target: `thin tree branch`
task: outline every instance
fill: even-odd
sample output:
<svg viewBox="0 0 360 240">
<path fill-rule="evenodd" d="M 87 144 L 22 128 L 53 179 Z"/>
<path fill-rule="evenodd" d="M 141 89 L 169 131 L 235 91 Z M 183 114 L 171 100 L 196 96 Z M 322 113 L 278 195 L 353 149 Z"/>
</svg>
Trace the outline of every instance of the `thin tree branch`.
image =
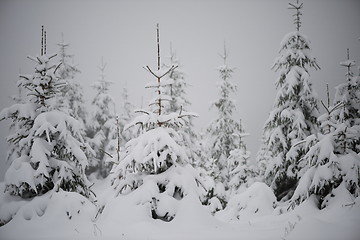
<svg viewBox="0 0 360 240">
<path fill-rule="evenodd" d="M 174 70 L 178 67 L 178 65 L 176 66 L 172 65 L 172 67 L 165 73 L 158 78 L 160 78 L 164 77 L 166 75 L 170 72 Z"/>
<path fill-rule="evenodd" d="M 135 113 L 143 113 L 149 115 L 150 115 L 149 112 L 148 112 L 144 110 L 135 110 Z"/>
<path fill-rule="evenodd" d="M 113 156 L 102 149 L 100 149 L 98 150 L 104 153 L 110 157 L 113 158 Z"/>
<path fill-rule="evenodd" d="M 55 67 L 54 74 L 56 73 L 56 72 L 62 64 L 61 61 L 56 68 Z"/>
<path fill-rule="evenodd" d="M 323 106 L 329 115 L 330 115 L 330 112 L 328 108 L 323 102 L 322 100 L 320 101 Z"/>
</svg>

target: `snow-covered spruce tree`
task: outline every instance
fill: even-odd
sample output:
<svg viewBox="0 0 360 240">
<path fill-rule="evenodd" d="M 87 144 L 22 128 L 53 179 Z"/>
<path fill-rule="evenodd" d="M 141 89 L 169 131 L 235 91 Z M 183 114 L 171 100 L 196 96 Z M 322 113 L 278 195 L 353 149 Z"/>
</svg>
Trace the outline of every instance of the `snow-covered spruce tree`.
<svg viewBox="0 0 360 240">
<path fill-rule="evenodd" d="M 232 118 L 232 115 L 236 108 L 235 105 L 235 101 L 231 98 L 231 94 L 236 92 L 237 86 L 230 81 L 234 68 L 229 67 L 226 62 L 228 55 L 228 53 L 224 45 L 224 55 L 222 55 L 225 64 L 221 66 L 218 69 L 220 73 L 221 80 L 217 84 L 219 91 L 219 98 L 211 104 L 217 109 L 218 115 L 216 119 L 210 123 L 207 129 L 209 140 L 210 152 L 211 156 L 210 173 L 214 178 L 216 182 L 222 182 L 226 188 L 228 188 L 229 174 L 230 170 L 229 169 L 228 159 L 232 150 L 237 149 L 239 145 L 237 135 L 242 134 L 240 131 L 242 128 L 237 121 Z"/>
<path fill-rule="evenodd" d="M 170 81 L 168 82 L 171 83 L 167 89 L 165 89 L 167 95 L 171 97 L 171 100 L 166 103 L 165 107 L 165 111 L 168 113 L 174 112 L 187 111 L 191 105 L 190 101 L 187 99 L 187 95 L 186 91 L 189 85 L 185 80 L 184 72 L 181 70 L 181 66 L 180 62 L 177 57 L 175 52 L 170 44 L 170 64 L 164 64 L 164 68 L 171 68 L 171 66 L 179 66 L 170 72 L 166 77 L 166 81 Z M 191 118 L 187 120 L 187 124 L 178 130 L 178 134 L 180 135 L 189 159 L 193 166 L 196 166 L 200 163 L 197 163 L 198 159 L 198 137 L 194 129 L 194 125 Z"/>
<path fill-rule="evenodd" d="M 313 89 L 309 73 L 309 68 L 319 69 L 315 59 L 311 56 L 310 43 L 308 39 L 299 31 L 301 24 L 300 18 L 301 14 L 300 10 L 304 4 L 290 4 L 289 9 L 296 9 L 295 19 L 296 31 L 286 34 L 281 43 L 280 55 L 276 60 L 273 67 L 279 72 L 279 77 L 275 84 L 278 90 L 273 108 L 265 124 L 263 135 L 266 137 L 261 155 L 258 155 L 258 161 L 268 160 L 265 176 L 266 183 L 271 185 L 278 199 L 290 198 L 297 184 L 299 178 L 298 173 L 299 169 L 298 162 L 305 154 L 305 150 L 301 144 L 289 154 L 291 146 L 303 140 L 308 136 L 316 132 L 318 111 L 317 102 L 317 95 Z"/>
<path fill-rule="evenodd" d="M 170 53 L 169 60 L 170 64 L 164 64 L 164 68 L 169 68 L 172 66 L 177 66 L 177 68 L 173 70 L 167 75 L 166 74 L 167 81 L 172 82 L 167 90 L 167 94 L 171 97 L 171 101 L 169 101 L 166 107 L 166 111 L 171 112 L 177 112 L 181 109 L 186 110 L 192 105 L 187 98 L 186 90 L 189 86 L 185 79 L 183 71 L 181 69 L 181 65 L 179 60 L 177 57 L 176 52 L 172 49 L 172 45 L 170 45 Z"/>
<path fill-rule="evenodd" d="M 9 144 L 6 158 L 7 161 L 10 162 L 15 159 L 19 157 L 20 157 L 21 153 L 19 150 L 18 146 L 17 146 L 14 144 Z M 15 104 L 24 104 L 25 102 L 24 91 L 22 88 L 18 87 L 18 91 L 17 95 L 10 96 L 10 98 L 14 103 Z M 16 133 L 16 132 L 20 131 L 20 128 L 22 128 L 22 124 L 17 121 L 12 121 L 10 122 L 10 126 L 9 128 L 11 133 Z M 10 138 L 11 140 L 14 136 L 11 134 L 11 135 L 7 137 L 7 141 L 10 142 Z M 21 73 L 19 70 L 19 81 L 21 78 Z"/>
<path fill-rule="evenodd" d="M 359 122 L 360 114 L 360 91 L 359 76 L 355 76 L 351 70 L 351 67 L 355 66 L 355 61 L 351 60 L 349 54 L 349 49 L 347 49 L 347 60 L 340 63 L 340 65 L 346 67 L 347 70 L 346 75 L 346 81 L 336 87 L 335 97 L 334 100 L 334 105 L 339 103 L 343 103 L 343 107 L 337 109 L 337 113 L 336 114 L 338 122 L 345 122 L 349 127 L 360 124 Z"/>
<path fill-rule="evenodd" d="M 97 177 L 101 177 L 103 178 L 107 177 L 111 169 L 111 164 L 108 160 L 108 158 L 113 158 L 116 154 L 116 143 L 118 136 L 117 131 L 118 133 L 115 109 L 115 103 L 112 97 L 109 93 L 109 88 L 113 82 L 107 80 L 105 73 L 106 64 L 102 60 L 100 68 L 100 74 L 99 78 L 92 86 L 95 91 L 96 91 L 94 99 L 92 101 L 91 121 L 87 125 L 87 134 L 88 140 L 96 155 L 90 159 L 90 165 L 87 170 L 87 175 L 96 172 Z"/>
<path fill-rule="evenodd" d="M 109 129 L 109 140 L 106 146 L 104 152 L 105 150 L 106 158 L 104 159 L 106 166 L 107 164 L 108 169 L 112 169 L 112 164 L 120 161 L 120 152 L 122 148 L 124 148 L 125 144 L 139 134 L 132 128 L 124 131 L 126 125 L 133 117 L 134 106 L 129 100 L 127 89 L 128 88 L 124 87 L 121 95 L 122 99 L 121 101 L 122 105 L 120 112 L 115 118 L 109 119 L 107 125 Z"/>
<path fill-rule="evenodd" d="M 346 82 L 336 87 L 335 97 L 333 106 L 324 106 L 327 112 L 318 119 L 321 124 L 321 132 L 310 136 L 306 138 L 305 145 L 307 152 L 300 163 L 301 169 L 299 183 L 291 200 L 291 206 L 293 207 L 306 199 L 311 195 L 315 195 L 319 201 L 319 208 L 323 208 L 330 204 L 334 197 L 341 197 L 341 201 L 344 201 L 347 194 L 347 199 L 358 197 L 360 193 L 360 123 L 359 109 L 360 99 L 359 78 L 355 77 L 351 72 L 351 67 L 355 65 L 355 62 L 350 60 L 348 55 L 348 60 L 340 63 L 343 66 L 347 67 Z M 349 204 L 349 202 L 342 202 L 345 204 Z"/>
<path fill-rule="evenodd" d="M 249 164 L 250 153 L 247 149 L 247 147 L 244 141 L 244 137 L 248 136 L 249 134 L 245 132 L 243 127 L 241 121 L 239 123 L 239 127 L 238 132 L 233 134 L 237 137 L 236 142 L 238 146 L 236 149 L 230 151 L 230 155 L 228 159 L 228 171 L 229 169 L 228 178 L 228 183 L 227 187 L 229 192 L 230 197 L 236 193 L 250 186 L 254 182 L 257 175 L 257 171 L 256 166 Z M 241 187 L 243 189 L 238 189 Z"/>
<path fill-rule="evenodd" d="M 51 62 L 57 54 L 50 55 L 46 54 L 46 33 L 42 27 L 42 40 L 41 55 L 34 57 L 27 57 L 36 63 L 34 75 L 21 75 L 18 85 L 26 95 L 26 99 L 1 111 L 0 119 L 11 119 L 17 126 L 8 138 L 8 143 L 18 152 L 18 157 L 13 160 L 5 175 L 5 182 L 6 186 L 5 193 L 25 199 L 30 199 L 44 194 L 51 190 L 56 192 L 61 189 L 65 191 L 76 192 L 88 198 L 93 198 L 85 172 L 87 164 L 86 151 L 91 151 L 82 139 L 83 131 L 80 124 L 77 120 L 65 113 L 56 109 L 56 95 L 60 93 L 62 87 L 65 83 L 56 75 L 59 65 Z M 4 219 L 0 215 L 2 223 L 11 220 L 11 214 Z"/>
<path fill-rule="evenodd" d="M 201 130 L 197 136 L 197 146 L 195 150 L 196 150 L 197 160 L 195 164 L 196 166 L 204 169 L 210 169 L 211 162 L 209 161 L 210 157 L 210 149 L 207 138 L 207 134 L 206 130 Z"/>
<path fill-rule="evenodd" d="M 160 219 L 165 221 L 169 221 L 176 217 L 176 205 L 184 198 L 189 198 L 195 199 L 200 202 L 199 197 L 205 195 L 205 190 L 200 183 L 200 178 L 194 168 L 188 163 L 188 159 L 177 130 L 186 124 L 186 118 L 196 115 L 182 111 L 176 112 L 166 113 L 164 107 L 164 101 L 168 101 L 172 99 L 165 94 L 165 89 L 170 83 L 162 79 L 177 67 L 172 65 L 170 68 L 162 69 L 160 63 L 159 28 L 157 25 L 157 45 L 158 61 L 157 70 L 153 71 L 148 65 L 145 69 L 148 71 L 156 78 L 156 82 L 151 82 L 146 85 L 146 88 L 154 89 L 156 93 L 155 98 L 150 101 L 149 105 L 150 109 L 136 111 L 142 114 L 134 119 L 126 128 L 133 127 L 138 124 L 143 129 L 138 137 L 131 140 L 125 145 L 125 152 L 120 162 L 112 168 L 112 186 L 115 190 L 115 195 L 127 195 L 131 198 L 135 198 L 133 203 L 142 206 L 147 212 L 143 214 L 154 219 Z"/>
<path fill-rule="evenodd" d="M 124 146 L 126 142 L 127 142 L 136 136 L 136 132 L 129 129 L 125 132 L 124 129 L 125 125 L 131 121 L 133 119 L 134 115 L 133 113 L 135 108 L 133 104 L 129 101 L 129 97 L 127 88 L 125 87 L 124 87 L 121 95 L 122 99 L 121 104 L 122 102 L 122 106 L 120 111 L 118 125 L 119 125 L 121 137 L 120 142 L 121 146 Z"/>
<path fill-rule="evenodd" d="M 259 179 L 260 181 L 265 182 L 265 174 L 267 167 L 267 165 L 270 160 L 270 154 L 268 154 L 268 151 L 266 141 L 269 138 L 264 134 L 269 133 L 264 131 L 261 139 L 261 143 L 259 151 L 257 152 L 256 159 L 257 160 L 256 165 L 257 170 Z"/>
<path fill-rule="evenodd" d="M 58 76 L 66 82 L 66 84 L 61 90 L 61 94 L 58 98 L 58 103 L 62 111 L 64 111 L 68 113 L 83 124 L 85 124 L 87 114 L 83 97 L 83 88 L 76 79 L 77 74 L 81 71 L 72 63 L 73 59 L 73 55 L 67 54 L 67 48 L 71 45 L 65 42 L 62 34 L 62 39 L 61 43 L 58 43 L 59 49 L 59 55 L 61 64 L 58 70 Z"/>
</svg>

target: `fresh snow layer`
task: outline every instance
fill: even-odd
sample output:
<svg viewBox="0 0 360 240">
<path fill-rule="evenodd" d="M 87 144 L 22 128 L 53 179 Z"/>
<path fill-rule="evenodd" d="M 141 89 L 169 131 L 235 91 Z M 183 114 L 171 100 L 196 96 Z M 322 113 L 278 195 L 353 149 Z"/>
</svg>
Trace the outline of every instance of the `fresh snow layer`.
<svg viewBox="0 0 360 240">
<path fill-rule="evenodd" d="M 216 215 L 218 218 L 224 221 L 231 221 L 252 218 L 255 216 L 262 216 L 272 214 L 276 205 L 276 198 L 272 190 L 264 183 L 256 182 L 243 192 L 232 197 L 229 201 L 226 208 L 222 211 L 219 211 Z"/>
<path fill-rule="evenodd" d="M 170 222 L 164 222 L 143 214 L 147 206 L 134 203 L 129 195 L 117 197 L 110 195 L 114 192 L 109 190 L 109 179 L 96 182 L 94 189 L 98 197 L 106 198 L 106 207 L 101 215 L 96 218 L 97 208 L 89 201 L 78 194 L 61 191 L 57 192 L 51 192 L 30 201 L 15 201 L 4 193 L 4 184 L 0 183 L 0 213 L 10 208 L 20 209 L 10 222 L 0 228 L 0 239 L 62 239 L 149 239 L 254 239 L 258 240 L 285 239 L 289 240 L 302 239 L 331 239 L 356 240 L 360 235 L 360 198 L 353 199 L 340 188 L 336 193 L 326 209 L 319 210 L 314 196 L 309 198 L 292 211 L 286 213 L 286 208 L 279 205 L 273 210 L 273 196 L 268 191 L 267 187 L 260 183 L 254 184 L 239 197 L 245 199 L 250 196 L 254 196 L 254 202 L 267 210 L 258 215 L 250 214 L 235 221 L 225 222 L 213 217 L 206 208 L 202 206 L 194 194 L 189 194 L 178 202 L 176 218 Z M 240 202 L 251 206 L 251 200 Z"/>
</svg>

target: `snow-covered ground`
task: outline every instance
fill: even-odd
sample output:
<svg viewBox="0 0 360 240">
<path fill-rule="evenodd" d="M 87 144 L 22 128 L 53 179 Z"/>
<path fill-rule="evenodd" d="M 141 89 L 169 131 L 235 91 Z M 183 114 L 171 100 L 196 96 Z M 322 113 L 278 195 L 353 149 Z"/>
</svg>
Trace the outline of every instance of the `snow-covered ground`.
<svg viewBox="0 0 360 240">
<path fill-rule="evenodd" d="M 327 239 L 356 240 L 360 239 L 360 198 L 353 199 L 346 193 L 338 192 L 326 208 L 322 210 L 317 209 L 315 198 L 311 197 L 293 210 L 288 212 L 285 207 L 278 203 L 274 210 L 268 209 L 273 203 L 272 194 L 263 183 L 255 183 L 242 193 L 237 196 L 227 211 L 218 213 L 215 217 L 211 215 L 209 210 L 200 204 L 196 196 L 189 193 L 178 203 L 176 217 L 170 222 L 152 219 L 150 215 L 143 214 L 149 210 L 147 204 L 139 204 L 134 202 L 134 193 L 128 195 L 115 197 L 107 179 L 103 181 L 97 181 L 93 188 L 99 200 L 98 205 L 105 204 L 103 212 L 95 219 L 98 209 L 86 199 L 78 194 L 61 191 L 57 192 L 50 192 L 29 202 L 14 202 L 10 204 L 3 193 L 5 188 L 2 182 L 1 187 L 0 210 L 3 216 L 4 211 L 11 211 L 11 208 L 19 208 L 17 213 L 10 222 L 0 228 L 0 239 L 8 240 L 15 239 L 142 239 L 236 239 L 278 239 L 294 240 L 299 239 Z M 224 217 L 236 208 L 236 202 L 238 202 L 238 219 Z M 253 206 L 259 206 L 254 211 Z"/>
</svg>

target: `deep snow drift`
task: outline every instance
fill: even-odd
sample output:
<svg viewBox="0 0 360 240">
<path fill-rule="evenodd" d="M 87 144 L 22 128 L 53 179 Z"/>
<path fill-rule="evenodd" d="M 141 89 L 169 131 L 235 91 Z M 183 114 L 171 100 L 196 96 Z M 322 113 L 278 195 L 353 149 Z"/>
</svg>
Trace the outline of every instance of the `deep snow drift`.
<svg viewBox="0 0 360 240">
<path fill-rule="evenodd" d="M 357 240 L 360 235 L 359 225 L 360 221 L 360 198 L 353 199 L 346 189 L 339 187 L 336 191 L 327 208 L 319 210 L 317 206 L 317 200 L 312 196 L 293 210 L 287 213 L 286 206 L 276 202 L 272 192 L 264 183 L 255 183 L 243 192 L 235 196 L 229 203 L 226 209 L 217 213 L 215 217 L 210 214 L 210 210 L 202 205 L 194 194 L 189 193 L 180 201 L 176 203 L 176 218 L 169 222 L 152 219 L 147 204 L 135 201 L 139 197 L 136 191 L 124 196 L 114 196 L 114 191 L 109 190 L 110 180 L 97 181 L 93 189 L 98 197 L 98 206 L 105 204 L 103 211 L 99 214 L 98 208 L 87 199 L 78 194 L 62 191 L 57 192 L 51 191 L 30 201 L 9 201 L 9 196 L 4 191 L 4 185 L 1 183 L 0 211 L 1 215 L 18 211 L 11 221 L 0 228 L 0 239 L 267 239 L 340 239 Z M 147 192 L 142 190 L 142 194 Z"/>
</svg>

